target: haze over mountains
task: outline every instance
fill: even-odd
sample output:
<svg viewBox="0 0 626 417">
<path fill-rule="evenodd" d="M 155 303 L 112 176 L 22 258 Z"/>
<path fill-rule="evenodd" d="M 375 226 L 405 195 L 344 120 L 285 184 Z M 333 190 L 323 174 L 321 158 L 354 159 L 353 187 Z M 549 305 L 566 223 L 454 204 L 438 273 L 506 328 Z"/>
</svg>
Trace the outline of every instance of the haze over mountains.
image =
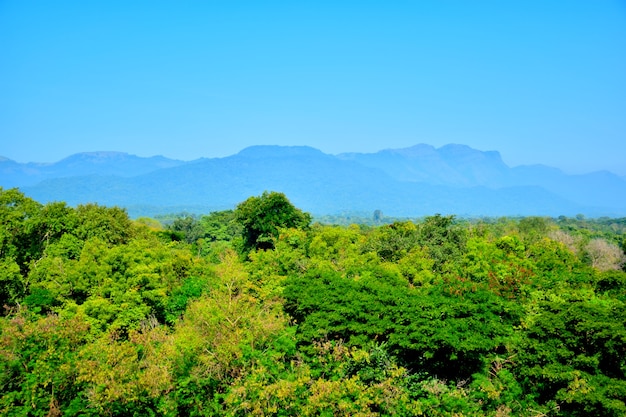
<svg viewBox="0 0 626 417">
<path fill-rule="evenodd" d="M 626 179 L 606 171 L 595 172 L 583 175 L 568 175 L 557 169 L 541 165 L 510 167 L 503 162 L 498 152 L 476 150 L 464 145 L 448 145 L 438 148 L 421 144 L 409 148 L 384 150 L 374 153 L 351 153 L 330 155 L 309 147 L 255 146 L 247 148 L 234 155 L 222 158 L 203 158 L 188 162 L 169 159 L 161 156 L 145 158 L 118 152 L 78 153 L 53 164 L 21 163 L 0 157 L 0 186 L 5 188 L 18 187 L 31 197 L 41 202 L 64 201 L 71 205 L 91 202 L 127 207 L 131 216 L 150 215 L 183 210 L 200 213 L 231 208 L 248 197 L 268 190 L 284 192 L 297 207 L 317 215 L 351 212 L 370 213 L 381 209 L 385 215 L 414 217 L 438 213 L 465 216 L 567 215 L 626 217 Z"/>
</svg>

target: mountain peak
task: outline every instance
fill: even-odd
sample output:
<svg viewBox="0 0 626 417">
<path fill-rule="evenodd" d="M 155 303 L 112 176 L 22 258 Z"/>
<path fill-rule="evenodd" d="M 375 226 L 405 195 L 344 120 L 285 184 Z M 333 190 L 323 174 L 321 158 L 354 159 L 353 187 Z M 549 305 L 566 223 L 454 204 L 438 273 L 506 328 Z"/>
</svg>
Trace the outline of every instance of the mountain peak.
<svg viewBox="0 0 626 417">
<path fill-rule="evenodd" d="M 450 155 L 455 155 L 457 156 L 467 154 L 477 154 L 496 155 L 500 155 L 498 151 L 483 151 L 475 149 L 467 145 L 461 144 L 447 144 L 437 149 L 438 152 L 443 154 Z"/>
<path fill-rule="evenodd" d="M 319 150 L 308 146 L 291 146 L 269 145 L 258 145 L 245 148 L 236 155 L 249 158 L 266 158 L 304 156 L 320 156 L 325 154 Z"/>
<path fill-rule="evenodd" d="M 461 144 L 450 143 L 442 146 L 438 149 L 438 151 L 443 152 L 458 152 L 462 153 L 467 152 L 477 152 L 477 150 L 467 145 Z"/>
<path fill-rule="evenodd" d="M 88 161 L 95 162 L 102 161 L 121 160 L 134 156 L 127 153 L 122 152 L 110 151 L 96 151 L 92 152 L 83 152 L 74 154 L 67 157 L 59 162 L 80 161 Z"/>
<path fill-rule="evenodd" d="M 436 149 L 432 145 L 424 144 L 418 144 L 407 148 L 395 149 L 388 149 L 383 152 L 391 153 L 408 157 L 421 157 L 436 154 Z"/>
</svg>

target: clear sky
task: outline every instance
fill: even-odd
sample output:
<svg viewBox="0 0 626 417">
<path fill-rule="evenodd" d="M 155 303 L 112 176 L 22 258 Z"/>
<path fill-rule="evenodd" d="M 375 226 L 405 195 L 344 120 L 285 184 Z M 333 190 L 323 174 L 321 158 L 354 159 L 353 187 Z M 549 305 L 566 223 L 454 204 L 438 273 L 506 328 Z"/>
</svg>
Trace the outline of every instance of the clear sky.
<svg viewBox="0 0 626 417">
<path fill-rule="evenodd" d="M 482 150 L 498 150 L 510 166 L 540 162 L 576 174 L 605 168 L 626 176 L 626 0 L 551 0 L 295 1 L 175 0 L 128 1 L 0 0 L 0 155 L 19 161 L 52 162 L 81 151 L 115 150 L 143 156 L 161 155 L 183 160 L 231 155 L 250 145 L 309 145 L 331 154 L 350 151 L 368 152 L 427 143 L 438 147 L 448 143 L 460 143 Z"/>
</svg>

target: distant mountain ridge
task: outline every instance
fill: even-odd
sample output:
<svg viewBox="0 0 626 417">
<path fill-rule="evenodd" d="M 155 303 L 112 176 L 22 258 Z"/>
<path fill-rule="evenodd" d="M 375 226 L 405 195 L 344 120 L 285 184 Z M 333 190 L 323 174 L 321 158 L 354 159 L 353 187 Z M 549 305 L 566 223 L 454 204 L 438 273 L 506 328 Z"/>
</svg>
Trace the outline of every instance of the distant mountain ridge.
<svg viewBox="0 0 626 417">
<path fill-rule="evenodd" d="M 168 168 L 184 164 L 187 162 L 170 159 L 160 156 L 145 158 L 120 152 L 110 152 L 89 152 L 74 154 L 54 163 L 19 163 L 6 158 L 0 157 L 0 186 L 7 187 L 20 187 L 33 185 L 48 179 L 94 175 L 111 175 L 125 177 L 140 175 L 164 168 Z"/>
<path fill-rule="evenodd" d="M 420 144 L 409 148 L 399 149 L 388 149 L 369 154 L 359 153 L 346 153 L 337 155 L 340 159 L 356 161 L 361 164 L 383 170 L 394 178 L 401 181 L 424 182 L 442 185 L 465 186 L 504 186 L 499 181 L 501 175 L 510 169 L 502 160 L 499 153 L 495 151 L 479 151 L 465 145 L 449 144 L 437 149 L 430 145 Z"/>
<path fill-rule="evenodd" d="M 340 154 L 338 157 L 359 162 L 364 165 L 381 169 L 399 181 L 426 182 L 432 184 L 467 187 L 482 186 L 492 188 L 538 186 L 578 204 L 590 206 L 596 205 L 619 208 L 626 206 L 626 197 L 623 178 L 607 171 L 599 171 L 581 175 L 568 175 L 556 168 L 540 165 L 528 165 L 511 168 L 506 165 L 497 151 L 479 151 L 465 145 L 449 144 L 437 149 L 429 145 L 420 144 L 410 148 L 385 150 L 372 154 Z"/>
<path fill-rule="evenodd" d="M 568 175 L 557 169 L 539 165 L 508 168 L 497 151 L 480 151 L 464 145 L 451 144 L 438 148 L 420 144 L 406 149 L 388 149 L 373 153 L 345 153 L 337 155 L 326 154 L 315 148 L 303 146 L 253 146 L 225 158 L 202 158 L 192 161 L 180 161 L 158 156 L 147 158 L 116 152 L 78 153 L 53 164 L 20 163 L 0 158 L 0 187 L 19 187 L 28 195 L 42 202 L 63 200 L 72 205 L 90 202 L 127 207 L 131 214 L 156 214 L 175 209 L 202 212 L 231 208 L 248 197 L 269 190 L 284 192 L 298 207 L 315 214 L 332 214 L 342 212 L 372 212 L 378 209 L 391 216 L 419 216 L 437 213 L 477 216 L 549 215 L 626 216 L 626 180 L 609 172 L 598 172 L 582 175 Z"/>
</svg>

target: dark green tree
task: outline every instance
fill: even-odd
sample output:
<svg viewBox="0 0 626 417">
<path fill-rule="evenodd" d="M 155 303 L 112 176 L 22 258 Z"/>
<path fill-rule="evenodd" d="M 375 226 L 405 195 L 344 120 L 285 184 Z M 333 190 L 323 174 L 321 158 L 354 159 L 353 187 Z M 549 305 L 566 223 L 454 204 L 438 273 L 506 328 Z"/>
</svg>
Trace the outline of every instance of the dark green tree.
<svg viewBox="0 0 626 417">
<path fill-rule="evenodd" d="M 297 208 L 291 203 L 283 193 L 265 191 L 260 197 L 251 197 L 238 205 L 235 211 L 235 218 L 243 227 L 242 235 L 243 239 L 243 252 L 247 253 L 256 249 L 274 249 L 274 240 L 278 237 L 280 228 L 303 228 L 308 227 L 311 221 L 311 216 Z"/>
<path fill-rule="evenodd" d="M 522 218 L 519 222 L 519 230 L 524 239 L 531 242 L 538 240 L 546 235 L 549 229 L 550 220 L 546 218 L 533 216 Z"/>
<path fill-rule="evenodd" d="M 13 258 L 20 266 L 22 272 L 26 272 L 28 260 L 28 253 L 30 246 L 27 234 L 27 224 L 36 221 L 40 214 L 42 205 L 27 197 L 17 189 L 13 189 L 5 190 L 0 187 L 0 258 Z"/>
<path fill-rule="evenodd" d="M 409 221 L 403 222 L 395 222 L 389 225 L 376 228 L 369 234 L 367 242 L 364 246 L 364 250 L 376 252 L 380 259 L 384 261 L 396 262 L 403 257 L 407 255 L 409 251 L 418 245 L 418 232 L 415 224 Z"/>
<path fill-rule="evenodd" d="M 538 403 L 554 407 L 558 405 L 562 414 L 568 416 L 626 416 L 626 305 L 621 301 L 602 297 L 590 298 L 588 293 L 576 294 L 566 294 L 562 297 L 538 301 L 537 314 L 527 317 L 515 358 L 515 368 L 527 392 L 535 396 Z"/>
<path fill-rule="evenodd" d="M 134 230 L 131 222 L 125 209 L 117 207 L 107 207 L 94 204 L 87 204 L 85 205 L 79 205 L 76 209 L 76 213 L 78 222 L 78 226 L 74 232 L 79 239 L 86 240 L 92 238 L 98 238 L 110 245 L 115 245 L 127 243 L 133 236 Z"/>
<path fill-rule="evenodd" d="M 220 241 L 231 241 L 236 236 L 240 235 L 242 230 L 240 224 L 235 221 L 235 215 L 233 210 L 225 210 L 213 212 L 200 218 L 200 223 L 203 229 L 205 239 L 211 242 Z"/>
<path fill-rule="evenodd" d="M 427 248 L 429 255 L 435 262 L 433 267 L 435 272 L 439 273 L 444 271 L 451 265 L 459 261 L 466 244 L 467 238 L 467 230 L 454 222 L 455 216 L 443 216 L 438 214 L 425 218 L 423 222 L 418 225 L 418 236 L 417 240 L 418 244 Z"/>
<path fill-rule="evenodd" d="M 204 231 L 202 226 L 194 215 L 176 218 L 172 224 L 168 226 L 168 230 L 172 231 L 179 234 L 186 242 L 191 244 L 196 243 L 196 241 L 204 236 Z"/>
</svg>

